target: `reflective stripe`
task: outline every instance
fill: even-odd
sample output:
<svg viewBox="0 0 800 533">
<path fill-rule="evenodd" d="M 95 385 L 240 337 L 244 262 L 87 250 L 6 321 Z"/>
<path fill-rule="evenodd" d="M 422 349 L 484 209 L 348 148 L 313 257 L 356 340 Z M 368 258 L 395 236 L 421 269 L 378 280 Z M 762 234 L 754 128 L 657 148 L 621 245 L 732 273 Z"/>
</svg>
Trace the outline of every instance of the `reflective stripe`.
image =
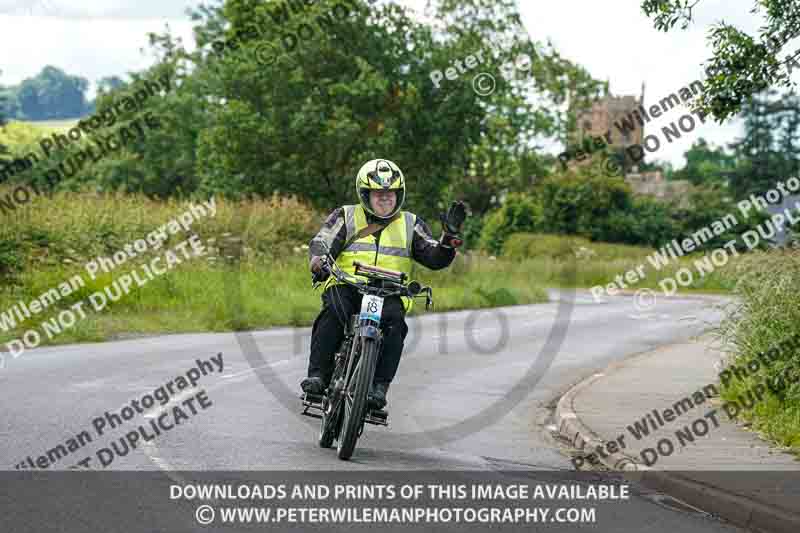
<svg viewBox="0 0 800 533">
<path fill-rule="evenodd" d="M 379 254 L 395 256 L 402 257 L 410 257 L 409 250 L 405 248 L 393 247 L 387 247 L 381 246 L 379 249 Z"/>
<path fill-rule="evenodd" d="M 346 251 L 351 252 L 360 252 L 364 251 L 369 252 L 373 252 L 374 254 L 376 248 L 374 244 L 365 243 L 361 242 L 355 242 L 350 244 L 346 250 Z M 381 251 L 384 249 L 381 247 Z"/>
<path fill-rule="evenodd" d="M 403 272 L 410 276 L 412 264 L 412 244 L 416 219 L 414 214 L 406 212 L 401 212 L 403 216 L 398 217 L 381 230 L 380 245 L 376 250 L 376 241 L 374 235 L 365 236 L 350 243 L 337 258 L 337 262 L 344 272 L 354 275 L 356 261 L 371 265 L 377 261 L 377 266 L 396 271 Z M 361 205 L 344 206 L 345 218 L 345 224 L 347 228 L 348 242 L 368 225 L 365 213 Z M 413 306 L 412 301 L 408 298 L 402 297 L 406 311 L 410 311 Z M 331 276 L 326 282 L 325 289 L 337 283 Z"/>
<path fill-rule="evenodd" d="M 427 242 L 432 245 L 437 246 L 439 245 L 439 242 L 433 239 L 431 235 L 430 235 L 425 232 L 420 224 L 416 224 L 414 231 Z"/>
<path fill-rule="evenodd" d="M 406 243 L 407 256 L 410 257 L 412 253 L 413 233 L 414 233 L 415 219 L 416 219 L 415 215 L 409 212 L 404 212 L 405 221 L 406 227 Z"/>
<path fill-rule="evenodd" d="M 346 205 L 344 206 L 346 229 L 347 227 L 347 233 L 346 240 L 348 241 L 356 235 L 355 218 L 355 205 Z"/>
</svg>

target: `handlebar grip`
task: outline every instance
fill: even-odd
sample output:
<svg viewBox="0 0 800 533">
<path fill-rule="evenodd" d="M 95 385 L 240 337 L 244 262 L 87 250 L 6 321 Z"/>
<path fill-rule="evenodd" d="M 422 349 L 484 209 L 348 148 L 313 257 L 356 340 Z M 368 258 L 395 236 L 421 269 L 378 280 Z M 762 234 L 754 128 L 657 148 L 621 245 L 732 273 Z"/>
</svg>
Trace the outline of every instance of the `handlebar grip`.
<svg viewBox="0 0 800 533">
<path fill-rule="evenodd" d="M 415 281 L 413 281 L 408 284 L 407 288 L 408 292 L 411 296 L 415 296 L 419 294 L 422 290 L 422 286 L 419 282 Z"/>
</svg>

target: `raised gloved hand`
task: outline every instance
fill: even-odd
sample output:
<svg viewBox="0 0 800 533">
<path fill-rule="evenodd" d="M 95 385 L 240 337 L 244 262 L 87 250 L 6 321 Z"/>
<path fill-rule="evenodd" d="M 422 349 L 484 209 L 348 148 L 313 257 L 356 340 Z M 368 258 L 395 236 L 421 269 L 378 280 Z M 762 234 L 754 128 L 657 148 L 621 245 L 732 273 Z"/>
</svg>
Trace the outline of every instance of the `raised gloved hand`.
<svg viewBox="0 0 800 533">
<path fill-rule="evenodd" d="M 454 248 L 461 246 L 463 243 L 461 236 L 462 227 L 467 215 L 466 207 L 462 201 L 454 201 L 446 213 L 439 214 L 443 227 L 443 233 L 440 242 L 443 246 Z"/>
</svg>

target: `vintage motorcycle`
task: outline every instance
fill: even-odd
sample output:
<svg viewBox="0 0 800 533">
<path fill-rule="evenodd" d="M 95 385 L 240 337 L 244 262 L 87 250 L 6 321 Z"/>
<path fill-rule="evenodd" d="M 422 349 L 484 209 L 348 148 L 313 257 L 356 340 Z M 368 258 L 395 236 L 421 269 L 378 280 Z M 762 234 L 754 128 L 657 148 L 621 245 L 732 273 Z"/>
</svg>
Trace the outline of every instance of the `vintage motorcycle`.
<svg viewBox="0 0 800 533">
<path fill-rule="evenodd" d="M 347 317 L 344 328 L 345 337 L 340 348 L 335 354 L 334 371 L 328 388 L 320 395 L 305 393 L 301 395 L 304 409 L 302 414 L 321 419 L 319 445 L 324 448 L 330 448 L 336 439 L 338 457 L 344 461 L 350 458 L 366 423 L 388 426 L 387 411 L 369 408 L 367 398 L 382 347 L 383 333 L 380 324 L 384 298 L 391 296 L 403 296 L 411 298 L 426 297 L 426 310 L 433 306 L 432 289 L 414 281 L 406 282 L 406 274 L 355 261 L 355 276 L 350 275 L 339 268 L 332 256 L 326 255 L 323 262 L 323 269 L 341 283 L 354 287 L 362 296 L 360 313 Z M 314 287 L 321 285 L 317 280 Z"/>
</svg>

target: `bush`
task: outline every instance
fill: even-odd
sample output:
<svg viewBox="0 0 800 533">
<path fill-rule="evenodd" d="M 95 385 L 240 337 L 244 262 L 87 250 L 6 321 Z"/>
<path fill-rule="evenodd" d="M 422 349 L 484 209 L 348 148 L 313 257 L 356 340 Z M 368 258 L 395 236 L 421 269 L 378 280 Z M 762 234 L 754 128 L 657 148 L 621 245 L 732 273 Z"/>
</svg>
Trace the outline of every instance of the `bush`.
<svg viewBox="0 0 800 533">
<path fill-rule="evenodd" d="M 469 216 L 465 221 L 463 229 L 464 241 L 464 247 L 467 249 L 476 249 L 479 245 L 482 231 L 484 227 L 484 218 L 477 216 Z"/>
<path fill-rule="evenodd" d="M 714 222 L 723 219 L 726 215 L 733 214 L 737 220 L 737 225 L 704 243 L 699 249 L 710 251 L 720 247 L 732 240 L 737 240 L 736 247 L 740 250 L 748 250 L 747 246 L 739 235 L 749 230 L 753 230 L 764 221 L 768 219 L 768 215 L 764 212 L 757 210 L 751 211 L 746 218 L 741 215 L 734 199 L 730 197 L 729 191 L 721 186 L 706 186 L 693 189 L 689 195 L 689 208 L 674 208 L 673 217 L 676 221 L 678 237 L 675 238 L 679 240 L 703 228 L 708 227 Z M 758 246 L 762 249 L 766 249 L 766 243 L 762 241 Z"/>
<path fill-rule="evenodd" d="M 481 232 L 480 247 L 496 254 L 501 254 L 504 243 L 508 236 L 517 232 L 530 232 L 538 230 L 543 221 L 543 208 L 533 197 L 520 193 L 512 193 L 507 196 L 502 206 L 488 217 Z"/>
<path fill-rule="evenodd" d="M 535 191 L 536 196 L 543 209 L 544 222 L 540 229 L 548 233 L 580 235 L 589 238 L 607 241 L 612 240 L 600 229 L 607 226 L 610 217 L 615 214 L 631 212 L 632 202 L 632 191 L 622 178 L 614 178 L 592 173 L 589 169 L 579 172 L 571 171 L 542 180 Z"/>
<path fill-rule="evenodd" d="M 622 212 L 611 212 L 607 218 L 598 220 L 596 224 L 590 231 L 590 237 L 595 240 L 633 245 L 645 245 L 655 247 L 660 246 L 679 235 L 678 223 L 673 219 L 673 212 L 669 205 L 648 197 L 634 197 L 631 202 L 629 210 Z"/>
</svg>

